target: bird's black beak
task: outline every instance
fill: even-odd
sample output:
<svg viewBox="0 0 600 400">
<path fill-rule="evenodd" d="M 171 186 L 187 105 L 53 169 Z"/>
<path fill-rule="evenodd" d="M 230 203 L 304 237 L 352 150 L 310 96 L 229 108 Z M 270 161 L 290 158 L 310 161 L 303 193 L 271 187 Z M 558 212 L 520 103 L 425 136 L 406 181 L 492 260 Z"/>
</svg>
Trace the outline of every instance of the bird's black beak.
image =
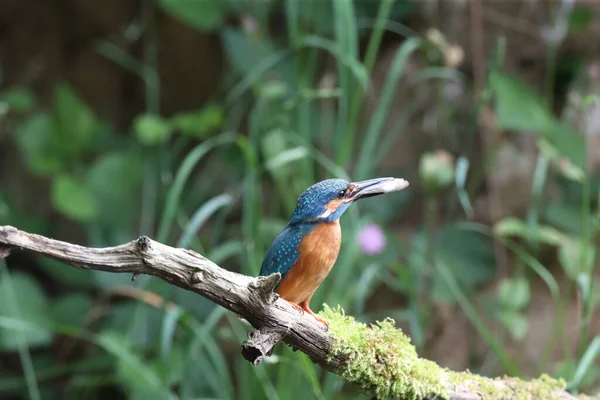
<svg viewBox="0 0 600 400">
<path fill-rule="evenodd" d="M 348 187 L 345 201 L 352 202 L 360 199 L 374 196 L 397 191 L 404 189 L 409 185 L 408 181 L 402 179 L 390 177 L 383 178 L 378 178 L 352 183 Z"/>
</svg>

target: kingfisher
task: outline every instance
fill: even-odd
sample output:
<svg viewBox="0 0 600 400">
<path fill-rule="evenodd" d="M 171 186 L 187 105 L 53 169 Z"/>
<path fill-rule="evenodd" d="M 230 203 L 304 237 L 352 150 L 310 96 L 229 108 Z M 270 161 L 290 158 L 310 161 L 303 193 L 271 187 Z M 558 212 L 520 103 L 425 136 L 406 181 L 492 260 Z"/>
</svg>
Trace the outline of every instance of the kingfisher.
<svg viewBox="0 0 600 400">
<path fill-rule="evenodd" d="M 352 203 L 361 199 L 404 189 L 409 183 L 403 179 L 387 177 L 373 179 L 352 183 L 342 179 L 329 179 L 316 183 L 304 191 L 297 200 L 297 204 L 289 222 L 282 232 L 277 236 L 269 248 L 261 266 L 260 275 L 265 276 L 279 272 L 281 277 L 274 291 L 283 299 L 289 302 L 297 310 L 302 313 L 306 312 L 328 328 L 328 322 L 316 315 L 309 307 L 312 296 L 333 268 L 341 246 L 341 231 L 339 219 Z"/>
</svg>

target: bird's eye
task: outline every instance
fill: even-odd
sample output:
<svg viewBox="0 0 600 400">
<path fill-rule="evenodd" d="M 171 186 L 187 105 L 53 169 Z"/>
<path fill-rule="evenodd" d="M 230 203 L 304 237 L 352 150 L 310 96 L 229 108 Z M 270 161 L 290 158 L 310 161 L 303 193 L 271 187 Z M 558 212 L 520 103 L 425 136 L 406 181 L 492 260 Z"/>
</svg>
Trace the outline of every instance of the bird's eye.
<svg viewBox="0 0 600 400">
<path fill-rule="evenodd" d="M 338 196 L 339 198 L 343 198 L 346 194 L 347 190 L 345 189 L 341 190 L 340 189 L 340 193 L 339 191 Z"/>
</svg>

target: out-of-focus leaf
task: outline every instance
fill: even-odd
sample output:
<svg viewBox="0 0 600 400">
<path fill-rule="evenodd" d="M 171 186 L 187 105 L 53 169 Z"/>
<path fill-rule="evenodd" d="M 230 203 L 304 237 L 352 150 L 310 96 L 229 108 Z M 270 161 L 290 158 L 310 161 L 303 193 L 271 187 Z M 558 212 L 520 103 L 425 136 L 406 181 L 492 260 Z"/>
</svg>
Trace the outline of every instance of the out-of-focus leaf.
<svg viewBox="0 0 600 400">
<path fill-rule="evenodd" d="M 573 234 L 581 234 L 583 230 L 582 227 L 582 221 L 581 208 L 570 204 L 566 204 L 555 201 L 551 201 L 544 209 L 544 219 L 549 223 L 561 230 Z"/>
<path fill-rule="evenodd" d="M 225 17 L 226 5 L 223 0 L 160 0 L 159 4 L 161 8 L 174 17 L 193 27 L 203 31 L 214 30 L 222 25 Z"/>
<path fill-rule="evenodd" d="M 36 104 L 36 98 L 34 93 L 30 89 L 22 87 L 14 87 L 0 93 L 0 102 L 6 103 L 11 111 L 21 113 L 26 112 L 32 109 Z"/>
<path fill-rule="evenodd" d="M 504 237 L 509 237 L 514 236 L 528 240 L 535 239 L 537 242 L 555 246 L 560 245 L 566 237 L 563 233 L 552 227 L 543 225 L 538 226 L 538 229 L 533 230 L 523 221 L 517 218 L 512 217 L 508 217 L 498 221 L 494 227 L 494 232 L 497 236 Z"/>
<path fill-rule="evenodd" d="M 101 288 L 109 289 L 118 286 L 130 286 L 133 284 L 131 280 L 131 275 L 127 274 L 118 274 L 102 271 L 94 270 L 90 271 L 93 281 L 95 285 Z M 143 275 L 136 280 L 136 283 L 143 277 Z"/>
<path fill-rule="evenodd" d="M 0 225 L 9 225 L 10 223 L 10 208 L 1 193 L 0 194 Z"/>
<path fill-rule="evenodd" d="M 555 123 L 554 118 L 548 111 L 539 95 L 534 92 L 530 87 L 511 76 L 499 73 L 493 73 L 490 77 L 490 85 L 495 94 L 496 102 L 496 118 L 498 122 L 503 129 L 515 130 L 524 133 L 530 133 L 542 135 Z"/>
<path fill-rule="evenodd" d="M 527 85 L 510 76 L 496 72 L 490 76 L 490 85 L 495 94 L 496 103 L 495 112 L 496 120 L 503 129 L 519 131 L 521 133 L 537 135 L 547 140 L 550 145 L 557 149 L 562 157 L 566 157 L 573 166 L 583 168 L 585 157 L 585 143 L 581 135 L 577 134 L 573 129 L 555 118 L 544 104 L 541 98 Z"/>
<path fill-rule="evenodd" d="M 529 321 L 527 317 L 522 313 L 518 311 L 510 310 L 503 310 L 497 313 L 497 317 L 510 332 L 512 336 L 515 340 L 523 340 L 526 336 L 528 331 L 529 325 Z"/>
<path fill-rule="evenodd" d="M 277 100 L 285 98 L 289 91 L 287 85 L 283 82 L 274 80 L 263 83 L 260 88 L 260 92 L 259 94 L 262 98 L 270 100 Z"/>
<path fill-rule="evenodd" d="M 184 315 L 184 311 L 181 307 L 177 307 L 167 312 L 165 312 L 161 329 L 161 344 L 160 342 L 161 354 L 163 360 L 167 360 L 173 348 L 174 339 L 177 326 L 179 320 L 182 315 Z"/>
<path fill-rule="evenodd" d="M 560 152 L 557 148 L 545 140 L 539 140 L 538 145 L 540 152 L 546 156 L 553 164 L 556 169 L 566 178 L 576 182 L 582 182 L 586 174 L 584 169 L 570 162 L 570 160 L 564 157 L 561 157 Z"/>
<path fill-rule="evenodd" d="M 20 149 L 24 154 L 25 161 L 30 169 L 36 174 L 42 176 L 48 176 L 59 172 L 64 166 L 64 161 L 61 157 L 61 152 L 53 137 L 52 121 L 49 115 L 45 113 L 38 113 L 27 119 L 17 127 L 15 134 L 15 140 Z"/>
<path fill-rule="evenodd" d="M 62 296 L 52 301 L 51 314 L 54 322 L 58 324 L 73 325 L 77 325 L 81 323 L 84 316 L 90 311 L 91 303 L 89 296 L 79 293 L 75 293 Z"/>
<path fill-rule="evenodd" d="M 515 310 L 521 310 L 530 302 L 530 288 L 529 283 L 524 277 L 518 277 L 516 278 L 509 278 L 501 281 L 498 287 L 498 298 L 500 303 L 503 307 Z"/>
<path fill-rule="evenodd" d="M 185 370 L 186 357 L 188 352 L 187 345 L 184 346 L 175 342 L 173 348 L 166 354 L 166 358 L 158 359 L 154 362 L 153 367 L 163 378 L 162 379 L 167 382 L 168 385 L 175 385 L 180 384 L 184 376 Z"/>
<path fill-rule="evenodd" d="M 125 227 L 135 217 L 139 199 L 138 189 L 140 188 L 142 179 L 142 170 L 141 159 L 125 152 L 117 152 L 113 153 L 106 153 L 93 163 L 88 171 L 86 182 L 89 191 L 97 201 L 99 212 L 98 222 L 104 226 L 113 226 Z"/>
<path fill-rule="evenodd" d="M 159 335 L 164 313 L 164 310 L 144 305 L 141 308 L 137 300 L 129 300 L 129 298 L 124 296 L 119 296 L 118 299 L 125 300 L 111 306 L 111 312 L 103 322 L 103 327 L 107 330 L 121 332 L 128 332 L 127 339 L 139 346 L 149 346 L 155 343 L 160 339 Z M 138 323 L 132 323 L 136 321 L 141 321 Z M 110 275 L 118 275 L 114 273 Z"/>
<path fill-rule="evenodd" d="M 201 138 L 221 128 L 225 117 L 225 112 L 223 107 L 217 104 L 209 104 L 200 110 L 191 112 L 185 112 L 175 115 L 171 120 L 171 126 L 183 134 L 194 137 Z"/>
<path fill-rule="evenodd" d="M 589 345 L 581 358 L 573 375 L 573 379 L 568 384 L 569 389 L 573 389 L 579 387 L 584 377 L 589 374 L 595 372 L 596 377 L 600 375 L 600 369 L 595 361 L 600 353 L 600 335 L 597 335 Z"/>
<path fill-rule="evenodd" d="M 59 261 L 46 257 L 40 256 L 36 258 L 36 265 L 52 278 L 62 284 L 68 285 L 79 289 L 93 287 L 93 280 L 91 271 L 75 268 L 71 268 Z"/>
<path fill-rule="evenodd" d="M 559 296 L 559 288 L 558 284 L 553 276 L 542 263 L 539 262 L 537 258 L 528 253 L 525 249 L 509 240 L 503 242 L 510 249 L 529 267 L 545 282 L 554 300 L 557 300 Z"/>
<path fill-rule="evenodd" d="M 0 316 L 8 317 L 20 320 L 26 323 L 30 323 L 37 327 L 35 330 L 21 331 L 0 329 L 0 349 L 13 351 L 17 349 L 19 345 L 19 337 L 28 347 L 48 345 L 51 341 L 52 335 L 49 329 L 51 322 L 48 306 L 48 301 L 38 282 L 28 275 L 17 272 L 13 272 L 10 277 L 11 288 L 6 287 L 9 285 L 6 275 L 1 278 L 0 285 Z M 10 307 L 11 302 L 18 306 L 18 312 Z M 9 295 L 14 295 L 13 299 L 8 298 Z"/>
<path fill-rule="evenodd" d="M 557 122 L 547 131 L 545 137 L 549 143 L 559 151 L 562 157 L 556 161 L 559 169 L 563 174 L 571 179 L 577 179 L 582 172 L 586 167 L 585 163 L 586 157 L 586 145 L 584 137 L 576 132 L 574 129 L 563 122 Z"/>
<path fill-rule="evenodd" d="M 568 20 L 568 25 L 569 33 L 578 33 L 586 29 L 589 25 L 594 19 L 594 13 L 592 10 L 584 8 L 576 8 L 569 13 Z"/>
<path fill-rule="evenodd" d="M 53 180 L 51 193 L 52 203 L 56 209 L 71 218 L 79 222 L 86 223 L 90 222 L 96 219 L 98 215 L 98 204 L 93 196 L 83 183 L 68 175 L 59 175 Z"/>
<path fill-rule="evenodd" d="M 167 194 L 164 209 L 158 229 L 157 240 L 164 241 L 167 239 L 178 208 L 179 207 L 182 193 L 188 179 L 193 169 L 206 154 L 214 148 L 224 144 L 234 143 L 236 138 L 234 134 L 230 133 L 226 133 L 210 139 L 198 145 L 191 151 L 190 151 L 181 164 L 176 174 L 172 184 Z"/>
<path fill-rule="evenodd" d="M 467 287 L 472 287 L 490 280 L 494 277 L 497 268 L 492 243 L 489 238 L 478 232 L 456 225 L 447 225 L 436 232 L 435 258 L 443 260 L 458 283 Z M 417 266 L 422 265 L 427 259 L 426 237 L 424 232 L 419 232 L 412 237 L 412 251 L 410 255 L 411 265 Z M 449 294 L 442 288 L 446 286 L 439 282 L 434 274 L 434 289 L 437 295 L 450 300 Z"/>
<path fill-rule="evenodd" d="M 575 282 L 580 274 L 590 274 L 593 269 L 596 251 L 594 246 L 590 243 L 586 243 L 576 238 L 567 238 L 561 245 L 559 248 L 558 257 L 560 263 L 567 276 Z"/>
<path fill-rule="evenodd" d="M 79 156 L 91 147 L 95 134 L 97 134 L 100 126 L 99 121 L 88 106 L 75 92 L 68 84 L 62 84 L 57 86 L 54 96 L 54 102 L 52 111 L 54 135 L 58 140 L 63 151 L 74 157 Z"/>
<path fill-rule="evenodd" d="M 265 37 L 260 40 L 253 40 L 241 30 L 227 28 L 222 31 L 222 38 L 225 50 L 227 54 L 227 58 L 231 63 L 234 69 L 240 74 L 245 75 L 251 71 L 268 56 L 274 52 L 274 47 Z"/>
<path fill-rule="evenodd" d="M 176 245 L 179 248 L 186 248 L 195 236 L 197 236 L 199 231 L 209 218 L 216 213 L 222 208 L 229 206 L 233 201 L 233 197 L 228 194 L 222 194 L 214 197 L 205 202 L 193 215 L 181 235 Z"/>
<path fill-rule="evenodd" d="M 134 352 L 131 348 L 131 344 L 126 339 L 116 332 L 105 332 L 97 336 L 97 344 L 113 355 L 118 360 L 117 369 L 117 376 L 124 385 L 138 391 L 143 392 L 147 399 L 165 399 L 170 397 L 168 389 L 157 374 L 148 363 L 144 362 L 139 355 Z"/>
<path fill-rule="evenodd" d="M 208 258 L 218 265 L 230 257 L 235 255 L 239 255 L 244 253 L 246 248 L 243 242 L 238 240 L 232 240 L 222 243 L 217 246 L 212 248 L 209 253 Z"/>
<path fill-rule="evenodd" d="M 136 117 L 133 123 L 135 132 L 139 141 L 146 145 L 154 145 L 162 143 L 168 139 L 171 131 L 171 127 L 168 122 L 164 120 L 159 116 L 152 114 L 143 114 Z"/>
</svg>

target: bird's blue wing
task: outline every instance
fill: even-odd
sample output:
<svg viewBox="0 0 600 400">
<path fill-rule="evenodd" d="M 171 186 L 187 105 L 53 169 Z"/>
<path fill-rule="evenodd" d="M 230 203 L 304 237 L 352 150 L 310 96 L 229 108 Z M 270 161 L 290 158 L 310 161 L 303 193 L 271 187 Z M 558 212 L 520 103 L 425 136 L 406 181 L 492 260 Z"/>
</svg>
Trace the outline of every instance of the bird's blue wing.
<svg viewBox="0 0 600 400">
<path fill-rule="evenodd" d="M 296 262 L 299 256 L 299 245 L 303 237 L 315 227 L 305 224 L 298 226 L 288 226 L 278 235 L 268 250 L 261 266 L 260 275 L 265 276 L 278 272 L 281 273 L 282 280 Z"/>
</svg>

